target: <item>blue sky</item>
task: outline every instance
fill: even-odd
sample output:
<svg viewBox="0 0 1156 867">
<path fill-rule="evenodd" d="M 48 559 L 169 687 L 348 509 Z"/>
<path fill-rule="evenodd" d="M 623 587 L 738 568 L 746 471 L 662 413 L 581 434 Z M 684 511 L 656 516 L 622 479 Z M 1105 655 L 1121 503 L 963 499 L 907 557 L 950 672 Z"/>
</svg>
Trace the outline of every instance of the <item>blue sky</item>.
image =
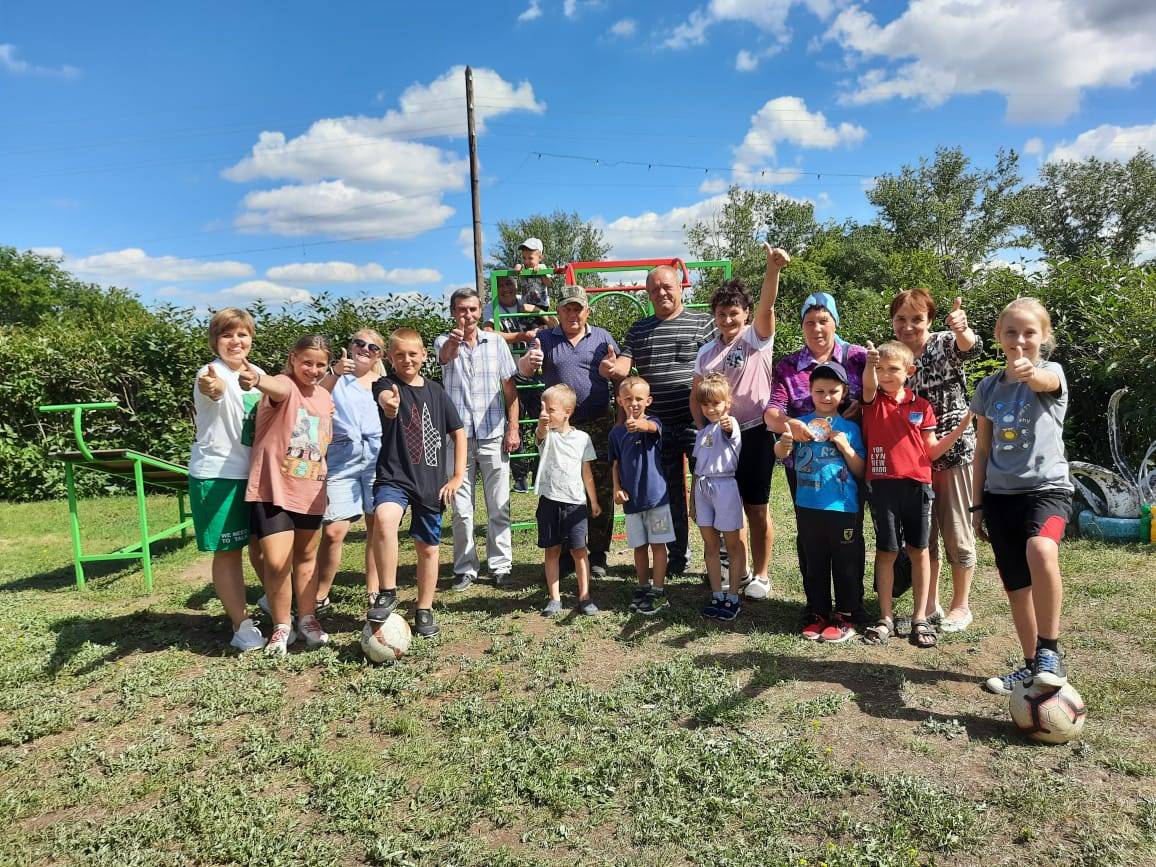
<svg viewBox="0 0 1156 867">
<path fill-rule="evenodd" d="M 751 184 L 815 202 L 820 219 L 872 218 L 863 190 L 871 177 L 932 154 L 937 145 L 961 145 L 977 164 L 989 165 L 999 147 L 1016 148 L 1029 180 L 1043 160 L 1092 155 L 1125 159 L 1141 147 L 1156 150 L 1156 9 L 1150 0 L 915 0 L 856 4 L 839 0 L 671 0 L 659 4 L 601 0 L 491 0 L 479 3 L 118 3 L 120 4 L 0 2 L 0 244 L 54 252 L 86 280 L 131 287 L 145 299 L 195 305 L 298 300 L 323 291 L 357 297 L 415 290 L 441 298 L 447 287 L 472 282 L 462 66 L 473 65 L 481 120 L 482 211 L 489 248 L 498 221 L 563 207 L 599 223 L 621 258 L 685 255 L 683 224 L 712 216 L 729 181 Z"/>
</svg>

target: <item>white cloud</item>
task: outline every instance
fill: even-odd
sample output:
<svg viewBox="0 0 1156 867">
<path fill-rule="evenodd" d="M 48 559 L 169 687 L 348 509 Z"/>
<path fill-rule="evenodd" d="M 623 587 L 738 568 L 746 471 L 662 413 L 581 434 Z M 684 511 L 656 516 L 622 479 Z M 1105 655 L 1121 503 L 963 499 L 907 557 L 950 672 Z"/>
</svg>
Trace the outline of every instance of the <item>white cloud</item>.
<svg viewBox="0 0 1156 867">
<path fill-rule="evenodd" d="M 438 282 L 443 278 L 439 270 L 428 268 L 399 268 L 387 269 L 377 263 L 356 264 L 342 261 L 295 263 L 269 268 L 265 275 L 271 280 L 307 283 L 356 283 L 375 282 L 393 285 L 406 285 Z"/>
<path fill-rule="evenodd" d="M 1044 146 L 1043 140 L 1038 137 L 1032 137 L 1025 142 L 1022 149 L 1025 155 L 1038 155 L 1042 153 Z"/>
<path fill-rule="evenodd" d="M 609 222 L 597 217 L 592 222 L 603 230 L 606 239 L 611 245 L 611 257 L 620 259 L 682 257 L 687 258 L 690 254 L 686 246 L 685 228 L 695 223 L 716 217 L 727 199 L 724 193 L 687 206 L 677 207 L 663 213 L 648 212 L 635 216 L 623 216 Z"/>
<path fill-rule="evenodd" d="M 1156 155 L 1156 123 L 1149 125 L 1139 125 L 1128 127 L 1104 124 L 1082 133 L 1071 143 L 1063 142 L 1053 148 L 1046 161 L 1079 160 L 1089 157 L 1097 157 L 1103 160 L 1127 161 L 1142 149 Z"/>
<path fill-rule="evenodd" d="M 572 19 L 576 17 L 578 5 L 577 0 L 564 0 L 563 5 L 563 13 L 566 18 Z"/>
<path fill-rule="evenodd" d="M 1086 88 L 1130 85 L 1142 74 L 1156 68 L 1156 55 L 1151 34 L 1156 23 L 1156 5 L 1134 0 L 1090 4 L 1081 0 L 965 0 L 912 0 L 900 16 L 884 25 L 858 5 L 842 10 L 834 19 L 824 38 L 838 42 L 852 62 L 880 63 L 862 73 L 843 99 L 850 104 L 874 103 L 894 98 L 917 99 L 929 106 L 940 105 L 952 95 L 994 92 L 1005 96 L 1010 121 L 1059 121 L 1078 110 L 1081 95 Z"/>
<path fill-rule="evenodd" d="M 735 67 L 737 71 L 747 72 L 756 70 L 759 64 L 759 60 L 757 56 L 751 52 L 745 49 L 741 49 L 736 56 Z"/>
<path fill-rule="evenodd" d="M 191 306 L 201 310 L 210 308 L 217 309 L 227 306 L 247 306 L 258 299 L 273 307 L 302 303 L 309 303 L 314 297 L 305 289 L 287 286 L 264 280 L 249 280 L 224 289 L 209 292 L 193 290 L 178 286 L 166 286 L 155 293 L 159 299 L 183 306 Z"/>
<path fill-rule="evenodd" d="M 64 251 L 61 247 L 51 246 L 45 247 L 35 247 L 29 248 L 28 252 L 41 256 L 56 259 L 62 259 L 64 256 Z"/>
<path fill-rule="evenodd" d="M 10 74 L 19 76 L 23 75 L 41 77 L 62 78 L 67 79 L 74 78 L 80 74 L 80 70 L 75 67 L 68 65 L 54 68 L 35 65 L 19 58 L 17 47 L 12 44 L 5 43 L 0 45 L 0 69 Z"/>
<path fill-rule="evenodd" d="M 1150 234 L 1141 239 L 1136 252 L 1134 258 L 1137 263 L 1147 261 L 1156 258 L 1156 234 Z"/>
<path fill-rule="evenodd" d="M 761 109 L 751 117 L 751 125 L 742 142 L 735 150 L 732 168 L 734 182 L 742 184 L 763 183 L 785 183 L 795 180 L 799 174 L 798 170 L 774 166 L 779 142 L 788 143 L 801 148 L 829 150 L 841 146 L 855 146 L 867 136 L 865 128 L 846 122 L 831 126 L 822 112 L 810 112 L 801 97 L 785 96 L 768 100 Z"/>
<path fill-rule="evenodd" d="M 841 5 L 842 0 L 710 0 L 707 6 L 692 11 L 686 21 L 676 27 L 664 43 L 666 48 L 682 48 L 705 43 L 708 29 L 721 22 L 738 22 L 754 25 L 759 31 L 772 35 L 779 43 L 785 43 L 790 37 L 787 19 L 793 7 L 803 6 L 820 18 L 826 19 L 837 5 Z"/>
<path fill-rule="evenodd" d="M 399 106 L 380 117 L 350 116 L 318 120 L 299 136 L 289 138 L 281 131 L 263 131 L 248 155 L 222 173 L 227 179 L 242 183 L 269 179 L 295 182 L 289 186 L 249 193 L 244 200 L 245 211 L 236 218 L 236 227 L 248 231 L 266 231 L 284 235 L 341 234 L 399 237 L 412 236 L 443 224 L 455 211 L 441 201 L 444 194 L 464 188 L 469 162 L 452 151 L 412 140 L 433 136 L 465 135 L 463 67 L 454 67 L 429 84 L 413 84 L 400 95 Z M 486 120 L 514 111 L 543 112 L 546 105 L 537 101 L 529 82 L 510 84 L 491 69 L 474 69 L 477 128 L 484 133 Z"/>
<path fill-rule="evenodd" d="M 472 227 L 467 227 L 459 230 L 457 237 L 457 242 L 463 255 L 472 262 L 474 258 L 473 233 Z M 483 227 L 482 234 L 482 249 L 485 250 L 485 231 Z"/>
<path fill-rule="evenodd" d="M 637 22 L 633 19 L 621 19 L 613 24 L 610 28 L 609 32 L 611 36 L 622 38 L 628 38 L 634 35 L 637 31 Z"/>
<path fill-rule="evenodd" d="M 66 261 L 67 268 L 76 273 L 108 281 L 200 281 L 238 278 L 253 274 L 254 270 L 250 264 L 234 261 L 215 261 L 184 259 L 172 256 L 151 257 L 138 247 L 124 249 Z"/>
<path fill-rule="evenodd" d="M 530 5 L 516 18 L 519 23 L 532 21 L 538 19 L 543 14 L 540 5 L 540 0 L 531 0 Z"/>
</svg>

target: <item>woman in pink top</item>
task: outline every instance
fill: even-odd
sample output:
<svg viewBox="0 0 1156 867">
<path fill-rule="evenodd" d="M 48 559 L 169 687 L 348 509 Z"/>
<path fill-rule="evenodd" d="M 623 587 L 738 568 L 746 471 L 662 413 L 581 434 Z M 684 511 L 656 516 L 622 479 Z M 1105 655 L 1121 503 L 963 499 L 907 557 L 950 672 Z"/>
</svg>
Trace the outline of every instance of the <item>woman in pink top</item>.
<svg viewBox="0 0 1156 867">
<path fill-rule="evenodd" d="M 301 630 L 309 647 L 325 645 L 330 638 L 321 628 L 315 613 L 317 584 L 315 566 L 322 518 L 326 508 L 326 452 L 332 436 L 333 399 L 319 384 L 329 368 L 330 353 L 327 341 L 321 335 L 308 335 L 299 339 L 291 352 L 284 372 L 272 377 L 247 368 L 240 373 L 243 387 L 258 389 L 264 396 L 258 408 L 246 500 L 251 504 L 251 532 L 259 541 L 265 565 L 262 576 L 274 626 L 265 650 L 269 655 L 284 655 L 295 637 L 289 610 L 295 592 L 298 600 Z"/>
<path fill-rule="evenodd" d="M 780 271 L 791 261 L 788 253 L 765 242 L 766 268 L 758 304 L 751 318 L 752 301 L 742 281 L 734 280 L 724 283 L 713 295 L 710 306 L 719 336 L 702 347 L 696 357 L 691 395 L 691 410 L 698 428 L 703 428 L 705 420 L 695 397 L 698 384 L 710 373 L 721 373 L 730 383 L 733 404 L 731 412 L 739 424 L 744 442 L 736 476 L 750 534 L 751 574 L 744 579 L 747 596 L 766 599 L 770 591 L 768 570 L 773 541 L 773 526 L 768 510 L 771 474 L 774 466 L 773 439 L 763 420 L 763 411 L 771 394 L 772 355 L 775 329 L 774 307 L 778 292 Z"/>
</svg>

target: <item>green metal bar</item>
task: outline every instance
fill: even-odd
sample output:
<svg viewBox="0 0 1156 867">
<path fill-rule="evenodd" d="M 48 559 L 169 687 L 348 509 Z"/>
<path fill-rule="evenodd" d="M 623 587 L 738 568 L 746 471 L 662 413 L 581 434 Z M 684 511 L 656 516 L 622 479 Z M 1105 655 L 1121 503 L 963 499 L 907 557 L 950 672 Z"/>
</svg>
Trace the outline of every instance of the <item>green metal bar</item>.
<svg viewBox="0 0 1156 867">
<path fill-rule="evenodd" d="M 134 463 L 134 475 L 136 491 L 141 539 L 142 565 L 146 593 L 151 593 L 153 588 L 151 555 L 151 551 L 149 546 L 148 529 L 147 502 L 145 496 L 143 474 L 143 463 L 137 459 Z"/>
<path fill-rule="evenodd" d="M 155 542 L 174 535 L 187 529 L 192 524 L 191 520 L 176 524 L 171 526 L 162 531 L 150 535 L 147 540 L 150 546 Z M 127 554 L 139 551 L 142 545 L 138 542 L 128 546 L 123 547 L 112 553 L 123 553 Z"/>
<path fill-rule="evenodd" d="M 83 590 L 85 586 L 78 509 L 74 478 L 74 470 L 71 464 L 65 463 L 66 488 L 69 508 L 70 533 L 74 557 L 74 565 L 77 590 Z"/>
<path fill-rule="evenodd" d="M 186 467 L 130 449 L 126 451 L 126 458 L 139 460 L 142 463 L 158 469 L 169 471 L 177 472 L 187 476 L 188 472 Z"/>
<path fill-rule="evenodd" d="M 114 553 L 86 555 L 82 558 L 84 562 L 94 562 L 132 559 L 139 560 L 143 558 L 142 554 L 138 552 L 132 553 L 126 553 L 112 552 Z"/>
<path fill-rule="evenodd" d="M 114 409 L 119 408 L 119 404 L 112 402 L 101 402 L 99 403 L 63 404 L 55 405 L 43 405 L 38 408 L 41 412 L 71 411 L 73 415 L 73 432 L 77 443 L 78 449 L 85 459 L 91 461 L 95 459 L 84 440 L 82 430 L 82 414 L 85 409 Z"/>
<path fill-rule="evenodd" d="M 178 492 L 177 496 L 178 502 L 178 515 L 181 526 L 181 541 L 185 543 L 188 539 L 188 527 L 192 525 L 192 519 L 191 512 L 186 509 L 186 495 L 182 492 Z"/>
</svg>

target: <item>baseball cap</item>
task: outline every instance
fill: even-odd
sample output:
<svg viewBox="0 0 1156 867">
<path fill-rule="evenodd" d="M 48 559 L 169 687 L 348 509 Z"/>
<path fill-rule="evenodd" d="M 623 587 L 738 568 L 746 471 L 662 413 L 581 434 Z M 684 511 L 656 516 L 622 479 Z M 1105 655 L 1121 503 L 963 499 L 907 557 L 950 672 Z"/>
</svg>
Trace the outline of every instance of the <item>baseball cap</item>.
<svg viewBox="0 0 1156 867">
<path fill-rule="evenodd" d="M 589 307 L 589 302 L 587 294 L 583 287 L 576 285 L 567 285 L 562 288 L 559 298 L 558 305 L 559 308 L 569 303 L 577 303 L 584 307 Z"/>
<path fill-rule="evenodd" d="M 835 300 L 831 294 L 823 292 L 809 294 L 803 303 L 800 316 L 804 318 L 809 310 L 813 307 L 821 307 L 826 309 L 834 320 L 836 325 L 839 326 L 839 316 Z"/>
<path fill-rule="evenodd" d="M 543 242 L 539 239 L 535 237 L 528 238 L 519 245 L 519 249 L 527 249 L 542 252 L 543 250 Z"/>
<path fill-rule="evenodd" d="M 835 379 L 845 385 L 849 385 L 849 379 L 846 371 L 842 364 L 834 361 L 830 361 L 819 365 L 812 370 L 810 376 L 811 379 L 817 378 Z"/>
</svg>

